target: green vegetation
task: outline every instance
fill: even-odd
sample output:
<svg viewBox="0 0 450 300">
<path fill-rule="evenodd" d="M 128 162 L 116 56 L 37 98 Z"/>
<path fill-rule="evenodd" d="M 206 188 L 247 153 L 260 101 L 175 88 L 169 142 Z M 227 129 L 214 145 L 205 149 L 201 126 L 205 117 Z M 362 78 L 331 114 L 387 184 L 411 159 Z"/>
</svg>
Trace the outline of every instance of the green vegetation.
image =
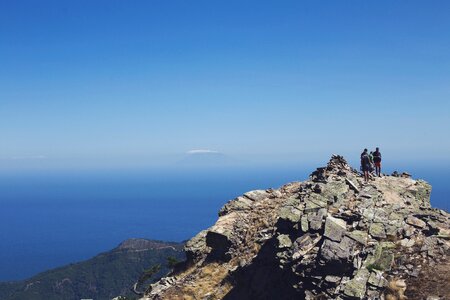
<svg viewBox="0 0 450 300">
<path fill-rule="evenodd" d="M 167 267 L 170 269 L 172 269 L 181 261 L 175 257 L 171 256 L 170 256 L 168 257 L 167 258 Z"/>
<path fill-rule="evenodd" d="M 41 273 L 27 280 L 16 282 L 10 282 L 0 283 L 0 300 L 50 300 L 93 299 L 98 300 L 111 299 L 120 295 L 132 299 L 137 298 L 130 290 L 132 286 L 146 270 L 152 270 L 151 274 L 147 272 L 146 280 L 154 280 L 167 274 L 171 268 L 167 266 L 167 259 L 184 260 L 185 256 L 182 250 L 183 244 L 157 242 L 142 240 L 133 240 L 126 245 L 98 255 L 91 259 Z"/>
</svg>

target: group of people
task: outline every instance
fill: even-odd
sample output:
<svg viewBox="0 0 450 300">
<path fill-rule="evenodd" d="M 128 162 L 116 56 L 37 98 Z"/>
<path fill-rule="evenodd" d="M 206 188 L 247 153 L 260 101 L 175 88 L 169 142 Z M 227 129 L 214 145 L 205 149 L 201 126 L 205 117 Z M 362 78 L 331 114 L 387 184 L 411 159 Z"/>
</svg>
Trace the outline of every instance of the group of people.
<svg viewBox="0 0 450 300">
<path fill-rule="evenodd" d="M 361 171 L 362 171 L 364 175 L 364 179 L 367 184 L 368 180 L 369 182 L 370 174 L 375 171 L 375 175 L 379 177 L 381 177 L 381 161 L 382 159 L 381 154 L 378 147 L 377 147 L 375 151 L 368 152 L 368 149 L 364 149 L 363 153 L 361 153 Z"/>
</svg>

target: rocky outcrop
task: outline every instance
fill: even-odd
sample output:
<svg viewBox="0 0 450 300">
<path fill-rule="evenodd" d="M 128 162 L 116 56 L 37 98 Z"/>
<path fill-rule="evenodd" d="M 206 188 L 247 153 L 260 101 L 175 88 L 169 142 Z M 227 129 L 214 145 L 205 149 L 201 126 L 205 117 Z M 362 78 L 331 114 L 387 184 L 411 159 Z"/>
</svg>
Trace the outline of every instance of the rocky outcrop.
<svg viewBox="0 0 450 300">
<path fill-rule="evenodd" d="M 431 207 L 429 201 L 431 186 L 424 181 L 412 179 L 409 174 L 396 174 L 375 179 L 368 184 L 363 184 L 359 175 L 341 156 L 332 156 L 327 166 L 314 171 L 307 181 L 290 183 L 278 189 L 260 190 L 249 192 L 229 202 L 220 210 L 218 222 L 209 229 L 201 232 L 186 244 L 187 261 L 168 277 L 154 284 L 144 299 L 404 299 L 409 290 L 417 292 L 417 282 L 425 282 L 433 265 L 439 265 L 441 271 L 433 277 L 448 279 L 450 239 L 449 213 Z M 435 295 L 427 295 L 439 299 L 450 296 L 444 280 L 442 285 L 434 290 Z M 415 288 L 408 288 L 411 282 L 416 284 Z"/>
</svg>

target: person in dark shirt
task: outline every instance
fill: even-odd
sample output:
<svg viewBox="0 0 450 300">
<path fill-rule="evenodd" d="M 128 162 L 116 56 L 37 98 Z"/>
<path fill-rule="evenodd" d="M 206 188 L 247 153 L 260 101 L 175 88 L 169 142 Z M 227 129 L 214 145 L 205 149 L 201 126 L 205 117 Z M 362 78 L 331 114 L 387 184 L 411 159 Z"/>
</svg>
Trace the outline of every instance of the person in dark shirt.
<svg viewBox="0 0 450 300">
<path fill-rule="evenodd" d="M 376 176 L 382 177 L 381 176 L 381 161 L 382 159 L 381 154 L 378 147 L 377 147 L 375 152 L 373 154 L 373 159 L 375 167 Z"/>
<path fill-rule="evenodd" d="M 361 169 L 364 175 L 364 179 L 366 183 L 369 181 L 370 163 L 370 159 L 367 148 L 366 150 L 365 148 L 363 152 L 361 155 Z"/>
</svg>

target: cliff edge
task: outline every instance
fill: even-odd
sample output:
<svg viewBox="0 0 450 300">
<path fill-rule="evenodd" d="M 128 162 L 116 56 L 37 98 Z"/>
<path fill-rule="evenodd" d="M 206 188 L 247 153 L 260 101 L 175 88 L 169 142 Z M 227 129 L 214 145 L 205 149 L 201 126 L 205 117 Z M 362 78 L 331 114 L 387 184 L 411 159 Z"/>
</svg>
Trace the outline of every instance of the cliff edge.
<svg viewBox="0 0 450 300">
<path fill-rule="evenodd" d="M 422 180 L 414 180 L 407 173 L 373 179 L 369 184 L 363 184 L 358 172 L 350 167 L 342 156 L 333 155 L 327 166 L 314 171 L 308 181 L 289 183 L 277 189 L 251 191 L 229 202 L 220 210 L 217 222 L 187 242 L 185 247 L 187 261 L 176 267 L 173 273 L 154 284 L 144 299 L 357 299 L 419 299 L 450 299 L 449 281 L 450 267 L 448 258 L 450 251 L 450 215 L 444 211 L 431 208 L 430 203 L 431 186 Z"/>
</svg>

